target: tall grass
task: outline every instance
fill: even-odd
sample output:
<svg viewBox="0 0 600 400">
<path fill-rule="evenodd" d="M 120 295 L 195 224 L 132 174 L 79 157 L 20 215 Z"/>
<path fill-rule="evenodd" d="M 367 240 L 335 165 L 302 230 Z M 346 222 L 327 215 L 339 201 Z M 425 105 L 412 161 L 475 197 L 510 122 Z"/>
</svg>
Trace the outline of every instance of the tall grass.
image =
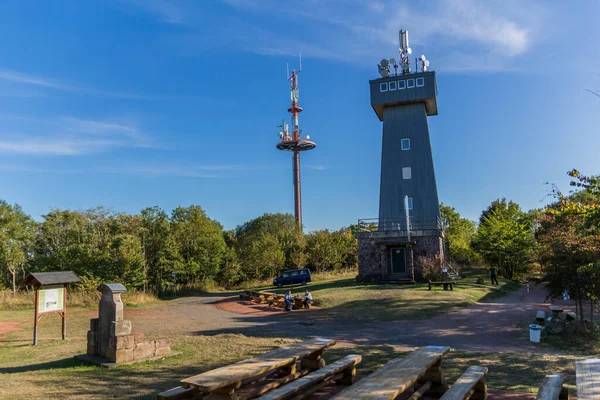
<svg viewBox="0 0 600 400">
<path fill-rule="evenodd" d="M 11 290 L 0 290 L 0 310 L 13 310 L 34 308 L 35 296 L 35 292 L 18 291 L 14 296 Z M 99 291 L 91 290 L 73 289 L 75 290 L 67 290 L 67 307 L 97 308 L 101 295 Z M 138 305 L 150 303 L 158 300 L 154 294 L 133 290 L 123 293 L 122 298 L 123 302 L 127 305 Z"/>
</svg>

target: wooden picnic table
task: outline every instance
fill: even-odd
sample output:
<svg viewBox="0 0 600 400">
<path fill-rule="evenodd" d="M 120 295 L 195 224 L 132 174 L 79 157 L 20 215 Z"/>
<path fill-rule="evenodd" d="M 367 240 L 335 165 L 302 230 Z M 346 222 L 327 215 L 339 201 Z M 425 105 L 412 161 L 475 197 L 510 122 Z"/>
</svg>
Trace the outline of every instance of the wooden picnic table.
<svg viewBox="0 0 600 400">
<path fill-rule="evenodd" d="M 183 379 L 179 382 L 183 388 L 192 388 L 202 393 L 218 392 L 223 394 L 232 395 L 234 391 L 240 387 L 243 381 L 253 378 L 279 368 L 286 367 L 295 368 L 296 361 L 307 357 L 320 358 L 321 353 L 327 348 L 334 345 L 336 341 L 329 339 L 317 338 L 279 348 L 268 353 L 249 359 Z M 316 365 L 318 369 L 318 362 Z"/>
<path fill-rule="evenodd" d="M 576 361 L 576 375 L 577 399 L 582 400 L 596 400 L 600 399 L 600 359 L 586 359 L 584 360 Z"/>
<path fill-rule="evenodd" d="M 449 352 L 450 348 L 445 346 L 426 346 L 418 349 L 406 357 L 392 360 L 376 371 L 338 394 L 334 399 L 343 400 L 368 399 L 390 400 L 411 387 L 418 379 L 432 381 L 436 384 L 443 385 L 444 381 L 443 373 L 440 369 L 442 357 Z"/>
</svg>

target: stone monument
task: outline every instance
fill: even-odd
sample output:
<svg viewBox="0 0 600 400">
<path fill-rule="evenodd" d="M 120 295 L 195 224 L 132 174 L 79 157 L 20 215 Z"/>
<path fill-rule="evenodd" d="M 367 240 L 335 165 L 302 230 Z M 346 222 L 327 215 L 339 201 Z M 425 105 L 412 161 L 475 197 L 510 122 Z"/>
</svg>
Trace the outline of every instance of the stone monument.
<svg viewBox="0 0 600 400">
<path fill-rule="evenodd" d="M 102 295 L 99 305 L 99 316 L 90 320 L 90 329 L 87 335 L 87 354 L 75 357 L 108 367 L 128 363 L 159 358 L 176 354 L 171 351 L 168 339 L 146 340 L 143 333 L 132 333 L 132 322 L 124 319 L 123 306 L 121 294 L 127 290 L 123 284 L 102 284 L 98 288 Z"/>
</svg>

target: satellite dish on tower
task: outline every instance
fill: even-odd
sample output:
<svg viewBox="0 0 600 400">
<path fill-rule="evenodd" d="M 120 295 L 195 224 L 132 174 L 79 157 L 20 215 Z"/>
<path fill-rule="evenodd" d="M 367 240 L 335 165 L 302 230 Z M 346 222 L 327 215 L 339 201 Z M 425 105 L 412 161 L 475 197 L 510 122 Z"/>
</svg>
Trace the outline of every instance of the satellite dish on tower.
<svg viewBox="0 0 600 400">
<path fill-rule="evenodd" d="M 409 46 L 407 49 L 407 52 L 409 55 L 412 54 L 412 50 Z"/>
<path fill-rule="evenodd" d="M 389 61 L 392 65 L 395 65 L 397 63 L 395 59 L 394 58 L 390 58 Z"/>
<path fill-rule="evenodd" d="M 382 59 L 380 63 L 381 66 L 383 67 L 387 67 L 389 65 L 389 61 L 386 59 Z"/>
</svg>

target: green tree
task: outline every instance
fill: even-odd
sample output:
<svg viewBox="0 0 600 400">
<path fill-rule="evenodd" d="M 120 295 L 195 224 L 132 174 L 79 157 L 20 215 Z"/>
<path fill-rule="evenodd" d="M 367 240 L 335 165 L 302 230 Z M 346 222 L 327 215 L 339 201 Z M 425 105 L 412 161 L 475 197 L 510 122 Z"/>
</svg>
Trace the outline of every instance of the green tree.
<svg viewBox="0 0 600 400">
<path fill-rule="evenodd" d="M 477 229 L 476 223 L 460 216 L 460 214 L 454 208 L 441 203 L 440 207 L 442 227 L 445 237 L 445 247 L 446 255 L 452 260 L 460 264 L 471 264 L 480 260 L 480 258 L 471 245 Z"/>
<path fill-rule="evenodd" d="M 23 212 L 19 205 L 11 205 L 0 199 L 0 264 L 5 272 L 5 282 L 10 281 L 13 290 L 13 294 L 16 294 L 17 286 L 17 276 L 24 275 L 27 258 L 31 250 L 31 246 L 34 235 L 35 224 L 31 218 Z"/>
<path fill-rule="evenodd" d="M 483 257 L 487 263 L 497 266 L 500 274 L 511 280 L 518 275 L 527 271 L 530 260 L 536 244 L 534 235 L 530 227 L 530 220 L 516 203 L 504 199 L 494 201 L 482 214 L 477 231 L 473 239 L 473 246 Z"/>
<path fill-rule="evenodd" d="M 598 264 L 600 260 L 600 184 L 597 177 L 586 177 L 574 170 L 568 173 L 575 180 L 570 184 L 580 190 L 565 197 L 554 185 L 552 194 L 555 198 L 555 202 L 548 206 L 545 211 L 538 234 L 538 238 L 544 250 L 543 257 L 543 265 L 549 281 L 548 287 L 551 295 L 556 297 L 561 296 L 564 291 L 568 292 L 575 302 L 578 319 L 578 331 L 583 333 L 584 305 L 584 300 L 589 299 L 592 305 L 600 293 L 595 284 L 600 277 Z"/>
<path fill-rule="evenodd" d="M 226 244 L 224 239 L 222 226 L 217 222 L 208 218 L 206 214 L 201 207 L 193 205 L 187 208 L 179 207 L 174 210 L 171 217 L 171 233 L 178 246 L 178 256 L 174 265 L 176 271 L 180 273 L 180 282 L 204 282 L 208 280 L 214 280 L 225 260 L 226 252 Z"/>
<path fill-rule="evenodd" d="M 305 261 L 299 254 L 304 249 L 304 240 L 293 216 L 289 214 L 276 214 L 265 214 L 236 227 L 233 241 L 238 260 L 242 266 L 244 279 L 261 279 L 257 276 L 272 276 L 278 273 L 284 268 L 294 268 L 301 265 Z M 260 267 L 255 264 L 258 259 L 271 259 L 273 254 L 281 253 L 285 256 L 283 264 L 276 262 Z M 261 249 L 269 254 L 260 256 L 255 253 Z M 267 242 L 272 244 L 273 249 L 262 246 Z M 256 247 L 254 242 L 261 242 L 261 246 Z M 268 272 L 257 273 L 257 268 Z"/>
</svg>

